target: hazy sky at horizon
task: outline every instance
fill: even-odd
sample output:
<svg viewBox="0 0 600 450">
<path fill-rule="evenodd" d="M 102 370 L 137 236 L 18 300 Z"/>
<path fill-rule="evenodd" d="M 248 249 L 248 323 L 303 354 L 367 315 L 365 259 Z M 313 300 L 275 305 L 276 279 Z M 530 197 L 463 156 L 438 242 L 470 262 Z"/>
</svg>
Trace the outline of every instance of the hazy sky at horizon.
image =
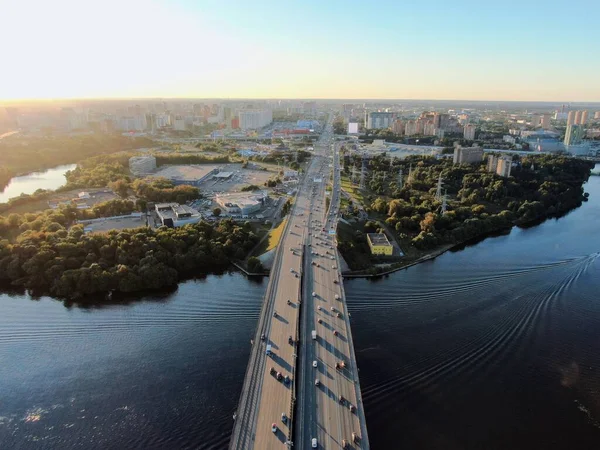
<svg viewBox="0 0 600 450">
<path fill-rule="evenodd" d="M 600 61 L 598 55 L 600 4 L 597 0 L 554 1 L 506 0 L 492 4 L 475 0 L 411 2 L 381 0 L 377 2 L 331 0 L 292 2 L 269 0 L 240 1 L 236 0 L 106 0 L 100 1 L 55 0 L 0 0 L 2 56 L 0 75 L 0 100 L 37 98 L 156 97 L 259 98 L 384 98 L 569 101 L 600 101 Z"/>
</svg>

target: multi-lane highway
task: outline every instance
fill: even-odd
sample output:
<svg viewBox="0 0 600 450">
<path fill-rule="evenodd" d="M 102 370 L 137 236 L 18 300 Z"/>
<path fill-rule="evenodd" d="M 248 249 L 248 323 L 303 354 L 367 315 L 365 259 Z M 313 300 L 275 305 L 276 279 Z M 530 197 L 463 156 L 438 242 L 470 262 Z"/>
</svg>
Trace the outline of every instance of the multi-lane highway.
<svg viewBox="0 0 600 450">
<path fill-rule="evenodd" d="M 338 155 L 332 149 L 331 120 L 315 148 L 315 153 L 299 190 L 277 250 L 247 370 L 230 445 L 231 449 L 275 449 L 293 445 L 297 448 L 343 448 L 369 448 L 355 360 L 334 235 L 328 231 L 335 228 L 339 206 L 339 188 Z M 330 210 L 326 211 L 326 187 L 333 169 L 334 174 Z M 318 335 L 313 339 L 313 329 Z"/>
</svg>

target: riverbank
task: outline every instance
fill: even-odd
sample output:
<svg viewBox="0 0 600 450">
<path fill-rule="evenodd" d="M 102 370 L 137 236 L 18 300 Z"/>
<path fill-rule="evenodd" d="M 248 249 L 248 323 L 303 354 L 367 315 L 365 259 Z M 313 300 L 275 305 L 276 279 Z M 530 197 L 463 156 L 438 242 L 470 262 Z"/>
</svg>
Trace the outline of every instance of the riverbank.
<svg viewBox="0 0 600 450">
<path fill-rule="evenodd" d="M 360 278 L 368 278 L 379 277 L 393 273 L 434 259 L 449 251 L 457 250 L 467 246 L 476 244 L 490 237 L 494 237 L 509 234 L 514 227 L 529 228 L 540 225 L 553 218 L 557 219 L 561 217 L 549 217 L 541 221 L 537 220 L 518 224 L 512 224 L 511 226 L 503 227 L 471 237 L 462 241 L 443 245 L 429 253 L 415 260 L 388 264 L 389 268 L 377 273 L 369 273 L 367 272 L 383 268 L 383 264 L 373 264 L 370 268 L 361 270 L 343 272 L 342 276 L 347 279 Z"/>
</svg>

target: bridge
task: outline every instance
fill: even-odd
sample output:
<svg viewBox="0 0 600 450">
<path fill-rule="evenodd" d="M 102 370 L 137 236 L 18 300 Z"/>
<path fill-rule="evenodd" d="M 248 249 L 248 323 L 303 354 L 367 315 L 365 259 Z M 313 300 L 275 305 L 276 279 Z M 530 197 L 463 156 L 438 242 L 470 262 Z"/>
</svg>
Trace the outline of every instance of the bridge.
<svg viewBox="0 0 600 450">
<path fill-rule="evenodd" d="M 240 398 L 229 448 L 233 450 L 250 449 L 312 448 L 314 438 L 321 449 L 369 449 L 369 444 L 351 333 L 334 233 L 340 201 L 339 155 L 331 140 L 331 119 L 315 148 L 315 154 L 300 186 L 277 249 L 261 312 Z M 333 170 L 333 182 L 329 210 L 326 209 L 326 188 Z"/>
</svg>

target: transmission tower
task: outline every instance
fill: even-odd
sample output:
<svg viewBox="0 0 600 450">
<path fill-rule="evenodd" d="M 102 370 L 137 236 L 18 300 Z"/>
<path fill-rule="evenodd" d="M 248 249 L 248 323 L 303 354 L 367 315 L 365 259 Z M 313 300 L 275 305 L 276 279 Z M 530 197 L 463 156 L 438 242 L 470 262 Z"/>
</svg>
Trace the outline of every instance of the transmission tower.
<svg viewBox="0 0 600 450">
<path fill-rule="evenodd" d="M 435 198 L 436 200 L 441 201 L 442 201 L 442 191 L 443 181 L 441 173 L 440 174 L 438 180 L 436 193 Z"/>
<path fill-rule="evenodd" d="M 447 210 L 447 190 L 444 190 L 444 194 L 442 199 L 441 212 L 443 215 Z"/>
<path fill-rule="evenodd" d="M 356 175 L 357 170 L 355 166 L 353 166 L 352 169 L 352 179 L 351 177 L 352 184 L 356 184 L 357 174 Z"/>
<path fill-rule="evenodd" d="M 359 184 L 360 189 L 364 189 L 365 187 L 365 181 L 367 169 L 367 161 L 365 155 L 363 155 L 361 172 L 360 181 L 360 186 Z"/>
<path fill-rule="evenodd" d="M 408 184 L 410 184 L 412 183 L 413 175 L 412 162 L 409 167 L 409 171 L 407 181 Z"/>
</svg>

